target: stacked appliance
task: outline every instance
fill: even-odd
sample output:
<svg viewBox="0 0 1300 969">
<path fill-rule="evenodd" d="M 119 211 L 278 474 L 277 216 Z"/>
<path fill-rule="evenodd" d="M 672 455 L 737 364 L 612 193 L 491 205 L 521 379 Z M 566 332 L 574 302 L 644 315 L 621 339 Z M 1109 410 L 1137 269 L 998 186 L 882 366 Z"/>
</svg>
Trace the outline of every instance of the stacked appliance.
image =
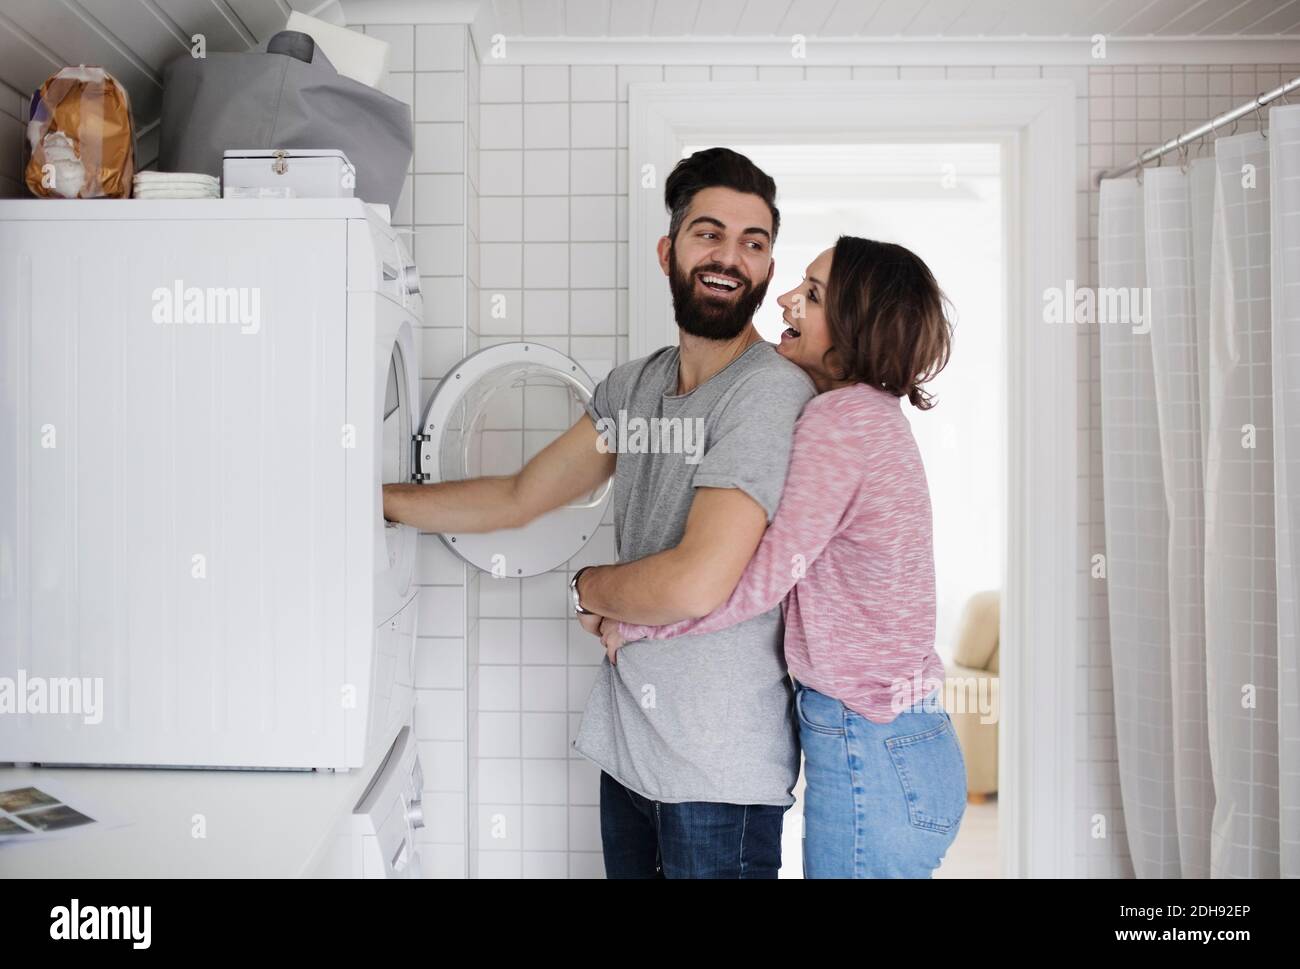
<svg viewBox="0 0 1300 969">
<path fill-rule="evenodd" d="M 0 715 L 0 761 L 225 768 L 354 769 L 383 760 L 412 711 L 416 532 L 383 520 L 381 484 L 411 480 L 421 302 L 414 263 L 382 212 L 356 199 L 183 201 L 0 201 L 0 507 L 0 674 L 50 686 L 83 685 L 82 706 L 102 689 L 102 709 Z"/>
</svg>

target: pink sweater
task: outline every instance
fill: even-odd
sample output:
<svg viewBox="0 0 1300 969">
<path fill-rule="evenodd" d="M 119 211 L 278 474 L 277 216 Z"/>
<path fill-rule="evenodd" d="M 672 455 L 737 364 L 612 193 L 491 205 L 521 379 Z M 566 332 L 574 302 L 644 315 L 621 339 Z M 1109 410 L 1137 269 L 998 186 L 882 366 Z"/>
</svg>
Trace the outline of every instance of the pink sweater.
<svg viewBox="0 0 1300 969">
<path fill-rule="evenodd" d="M 898 398 L 882 390 L 859 384 L 821 394 L 807 404 L 795 428 L 790 469 L 777 513 L 729 600 L 706 617 L 660 626 L 619 624 L 624 639 L 665 638 L 711 632 L 763 613 L 784 600 L 785 654 L 790 673 L 802 684 L 834 698 L 873 722 L 885 723 L 943 683 L 944 667 L 935 649 L 935 584 L 930 500 L 922 460 Z"/>
</svg>

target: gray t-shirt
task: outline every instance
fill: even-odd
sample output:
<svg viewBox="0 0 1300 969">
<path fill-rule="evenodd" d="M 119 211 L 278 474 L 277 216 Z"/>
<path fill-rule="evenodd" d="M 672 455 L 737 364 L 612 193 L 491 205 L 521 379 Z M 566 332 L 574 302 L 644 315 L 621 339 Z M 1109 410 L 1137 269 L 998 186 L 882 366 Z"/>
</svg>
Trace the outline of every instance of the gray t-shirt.
<svg viewBox="0 0 1300 969">
<path fill-rule="evenodd" d="M 784 661 L 780 607 L 715 633 L 632 643 L 620 650 L 616 667 L 604 659 L 591 692 L 574 747 L 626 787 L 653 801 L 791 805 L 799 764 L 796 728 L 792 718 L 792 693 Z M 696 487 L 737 488 L 760 504 L 772 522 L 786 478 L 794 423 L 815 389 L 806 374 L 761 341 L 689 394 L 676 395 L 679 350 L 673 346 L 615 368 L 596 388 L 587 411 L 612 444 L 619 445 L 613 491 L 616 541 L 620 562 L 635 560 L 676 546 L 682 538 Z M 703 427 L 702 454 L 692 431 Z M 642 421 L 661 420 L 647 435 Z"/>
</svg>

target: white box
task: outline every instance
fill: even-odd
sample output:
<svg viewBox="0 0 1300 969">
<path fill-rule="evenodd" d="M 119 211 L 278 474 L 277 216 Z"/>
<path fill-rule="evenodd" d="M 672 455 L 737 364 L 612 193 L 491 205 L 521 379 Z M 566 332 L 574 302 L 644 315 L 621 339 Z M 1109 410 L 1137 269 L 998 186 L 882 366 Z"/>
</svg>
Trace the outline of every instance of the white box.
<svg viewBox="0 0 1300 969">
<path fill-rule="evenodd" d="M 290 191 L 296 198 L 341 198 L 354 197 L 357 171 L 340 149 L 230 149 L 223 152 L 223 197 L 232 197 L 240 190 L 269 189 Z"/>
</svg>

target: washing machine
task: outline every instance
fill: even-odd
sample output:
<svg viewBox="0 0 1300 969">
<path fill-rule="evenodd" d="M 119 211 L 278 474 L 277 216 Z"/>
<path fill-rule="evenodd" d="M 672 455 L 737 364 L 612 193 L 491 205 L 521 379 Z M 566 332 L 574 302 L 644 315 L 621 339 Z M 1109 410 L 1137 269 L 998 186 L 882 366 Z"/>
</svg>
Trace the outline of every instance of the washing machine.
<svg viewBox="0 0 1300 969">
<path fill-rule="evenodd" d="M 419 462 L 418 339 L 422 313 L 418 272 L 383 210 L 354 199 L 236 200 L 32 200 L 0 201 L 0 677 L 15 708 L 0 716 L 0 761 L 117 765 L 346 770 L 380 762 L 412 715 L 416 530 L 383 521 L 381 484 L 413 479 Z"/>
<path fill-rule="evenodd" d="M 486 347 L 458 362 L 440 382 L 425 411 L 416 442 L 415 480 L 430 483 L 512 474 L 582 417 L 594 390 L 594 380 L 576 360 L 542 343 L 513 341 Z M 520 578 L 547 572 L 567 562 L 591 539 L 606 513 L 612 490 L 612 478 L 567 505 L 540 516 L 524 527 L 477 534 L 448 533 L 440 536 L 446 546 L 467 563 L 495 578 Z"/>
</svg>

